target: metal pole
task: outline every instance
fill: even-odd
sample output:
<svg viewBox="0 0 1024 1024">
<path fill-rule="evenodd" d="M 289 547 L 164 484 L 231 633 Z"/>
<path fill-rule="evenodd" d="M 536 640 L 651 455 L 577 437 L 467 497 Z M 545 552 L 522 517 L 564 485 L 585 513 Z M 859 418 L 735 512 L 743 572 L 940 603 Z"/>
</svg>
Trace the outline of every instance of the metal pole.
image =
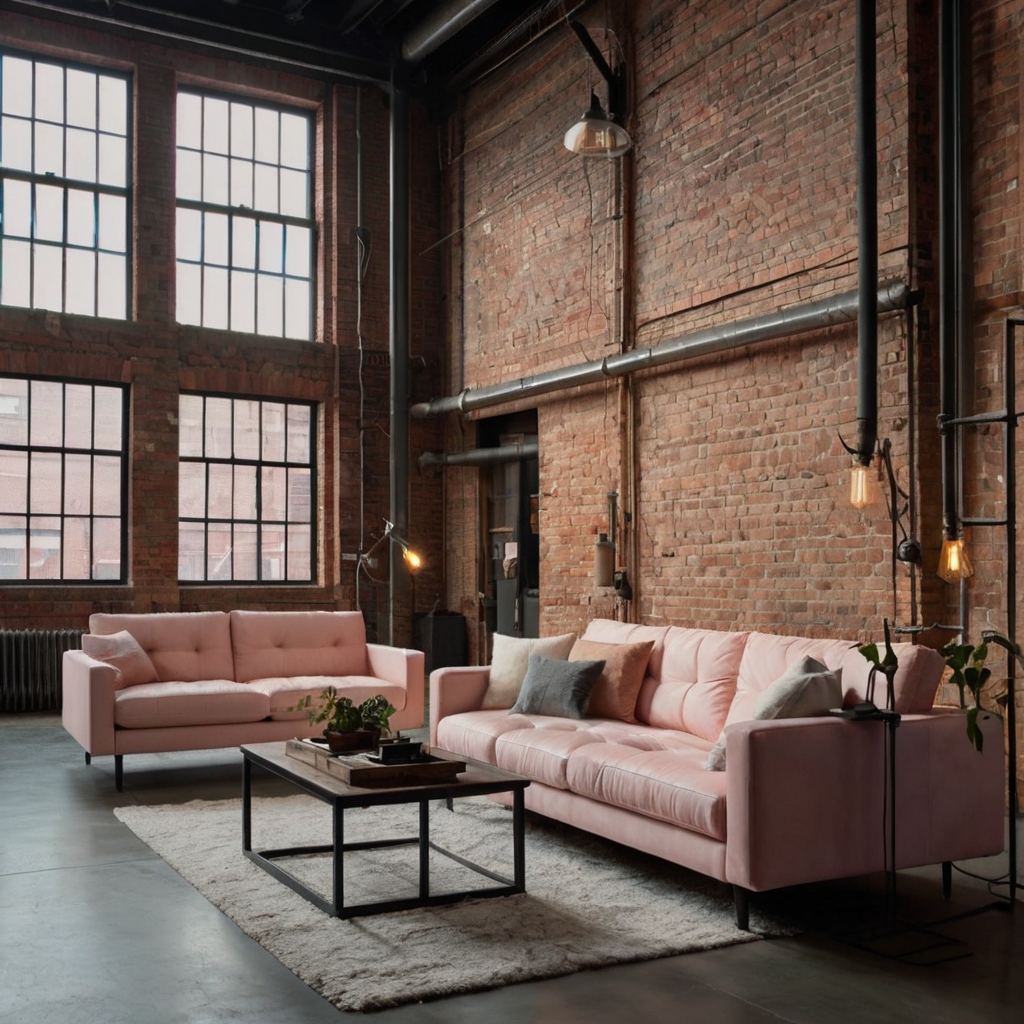
<svg viewBox="0 0 1024 1024">
<path fill-rule="evenodd" d="M 1004 447 L 1006 498 L 1006 570 L 1007 636 L 1011 643 L 1017 643 L 1016 634 L 1016 439 L 1017 418 L 1015 399 L 1016 380 L 1015 359 L 1016 323 L 1008 320 L 1006 331 L 1006 348 L 1004 362 L 1005 405 L 1007 417 Z M 1015 659 L 1012 653 L 1007 652 L 1007 708 L 1009 779 L 1008 792 L 1009 822 L 1009 896 L 1011 909 L 1015 906 L 1017 883 L 1017 817 L 1019 809 L 1017 791 L 1017 748 Z"/>
</svg>

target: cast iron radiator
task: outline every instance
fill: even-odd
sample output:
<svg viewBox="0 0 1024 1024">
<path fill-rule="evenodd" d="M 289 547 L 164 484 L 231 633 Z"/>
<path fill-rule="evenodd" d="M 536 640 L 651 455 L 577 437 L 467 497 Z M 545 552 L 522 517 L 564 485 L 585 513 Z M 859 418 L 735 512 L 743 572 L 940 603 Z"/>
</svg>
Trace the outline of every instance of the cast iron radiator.
<svg viewBox="0 0 1024 1024">
<path fill-rule="evenodd" d="M 0 712 L 52 711 L 61 709 L 62 656 L 65 650 L 81 648 L 82 629 L 32 630 L 0 630 Z"/>
</svg>

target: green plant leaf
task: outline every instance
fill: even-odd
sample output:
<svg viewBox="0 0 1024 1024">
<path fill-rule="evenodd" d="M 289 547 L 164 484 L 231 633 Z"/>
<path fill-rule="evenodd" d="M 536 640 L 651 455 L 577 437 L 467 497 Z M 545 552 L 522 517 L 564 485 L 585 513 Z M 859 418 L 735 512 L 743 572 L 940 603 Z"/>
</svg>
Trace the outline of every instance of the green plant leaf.
<svg viewBox="0 0 1024 1024">
<path fill-rule="evenodd" d="M 982 709 L 978 706 L 968 710 L 966 717 L 968 737 L 980 754 L 983 750 L 984 736 L 977 723 L 978 716 Z"/>
</svg>

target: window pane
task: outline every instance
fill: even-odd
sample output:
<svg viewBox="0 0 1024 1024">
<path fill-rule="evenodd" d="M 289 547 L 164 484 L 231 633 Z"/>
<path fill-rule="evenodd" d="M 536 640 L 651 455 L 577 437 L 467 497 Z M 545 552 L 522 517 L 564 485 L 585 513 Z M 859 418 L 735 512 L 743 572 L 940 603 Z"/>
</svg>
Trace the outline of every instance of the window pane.
<svg viewBox="0 0 1024 1024">
<path fill-rule="evenodd" d="M 202 101 L 200 97 L 194 94 L 179 92 L 177 97 L 176 114 L 176 138 L 178 146 L 184 146 L 197 150 L 201 149 L 201 131 Z M 178 196 L 182 194 L 179 189 Z"/>
<path fill-rule="evenodd" d="M 220 458 L 225 459 L 231 457 L 231 429 L 232 425 L 231 400 L 222 398 L 207 398 L 206 403 L 206 421 L 205 454 L 207 458 Z"/>
<path fill-rule="evenodd" d="M 281 195 L 280 212 L 285 216 L 307 217 L 309 204 L 307 190 L 308 176 L 303 172 L 284 169 L 280 173 L 280 191 Z"/>
<path fill-rule="evenodd" d="M 201 261 L 201 235 L 202 216 L 199 211 L 186 208 L 178 208 L 176 212 L 176 255 L 179 260 Z"/>
<path fill-rule="evenodd" d="M 66 132 L 67 155 L 66 176 L 73 179 L 91 182 L 96 182 L 97 154 L 97 137 L 94 132 L 70 128 Z"/>
<path fill-rule="evenodd" d="M 232 511 L 233 473 L 231 464 L 212 463 L 208 467 L 208 501 L 207 514 L 209 518 L 230 519 Z"/>
<path fill-rule="evenodd" d="M 278 581 L 284 579 L 285 559 L 285 531 L 284 527 L 264 525 L 261 530 L 262 548 L 261 556 L 262 568 L 262 579 L 266 581 Z"/>
<path fill-rule="evenodd" d="M 92 129 L 96 127 L 97 90 L 96 85 L 96 74 L 82 70 L 69 68 L 67 72 L 67 124 Z"/>
<path fill-rule="evenodd" d="M 93 520 L 93 580 L 115 580 L 121 578 L 121 518 L 98 518 Z"/>
<path fill-rule="evenodd" d="M 36 452 L 30 453 L 30 492 L 29 509 L 30 513 L 51 514 L 59 514 L 61 510 L 61 470 L 62 456 L 56 452 Z"/>
<path fill-rule="evenodd" d="M 231 321 L 230 325 L 232 330 L 250 333 L 255 333 L 255 275 L 249 272 L 239 271 L 231 271 Z"/>
<path fill-rule="evenodd" d="M 88 455 L 69 454 L 65 456 L 64 465 L 65 478 L 64 483 L 64 513 L 72 515 L 87 515 L 91 512 L 90 503 L 92 458 Z"/>
<path fill-rule="evenodd" d="M 36 185 L 36 210 L 35 239 L 62 242 L 64 238 L 64 212 L 63 208 L 64 190 L 59 187 L 44 185 Z"/>
<path fill-rule="evenodd" d="M 122 480 L 121 479 L 121 458 L 113 456 L 96 455 L 94 459 L 93 469 L 94 475 L 93 502 L 93 512 L 97 515 L 115 516 L 120 513 Z"/>
<path fill-rule="evenodd" d="M 308 170 L 309 158 L 309 136 L 308 132 L 309 118 L 282 112 L 280 125 L 281 135 L 281 163 L 286 166 L 304 170 Z"/>
<path fill-rule="evenodd" d="M 232 206 L 252 208 L 253 204 L 253 163 L 244 160 L 232 159 L 230 163 L 230 173 L 231 179 L 230 183 L 231 193 L 230 201 Z"/>
<path fill-rule="evenodd" d="M 278 213 L 278 168 L 256 163 L 254 174 L 255 181 L 253 209 L 270 212 Z"/>
<path fill-rule="evenodd" d="M 228 263 L 228 215 L 207 212 L 204 217 L 204 262 L 226 267 Z"/>
<path fill-rule="evenodd" d="M 282 467 L 263 466 L 261 473 L 261 518 L 265 521 L 286 521 L 286 470 Z"/>
<path fill-rule="evenodd" d="M 311 475 L 309 469 L 300 469 L 292 468 L 287 471 L 288 475 L 288 522 L 310 523 L 310 491 Z"/>
<path fill-rule="evenodd" d="M 257 291 L 257 332 L 260 334 L 280 337 L 282 333 L 283 300 L 282 289 L 283 282 L 281 278 L 259 274 L 258 278 Z"/>
<path fill-rule="evenodd" d="M 259 107 L 255 107 L 255 156 L 257 160 L 277 164 L 279 159 L 278 136 L 278 129 L 279 115 L 277 111 Z"/>
<path fill-rule="evenodd" d="M 179 396 L 179 454 L 184 457 L 198 457 L 203 455 L 203 400 L 201 396 L 184 394 Z"/>
<path fill-rule="evenodd" d="M 61 567 L 60 521 L 59 517 L 31 517 L 29 521 L 29 579 L 60 579 Z"/>
<path fill-rule="evenodd" d="M 226 329 L 228 325 L 228 271 L 223 268 L 207 266 L 204 270 L 203 295 L 203 326 L 218 329 Z"/>
<path fill-rule="evenodd" d="M 0 292 L 0 301 L 7 305 L 29 307 L 31 303 L 31 256 L 30 243 L 14 241 L 5 239 L 3 243 L 2 256 L 2 292 Z"/>
<path fill-rule="evenodd" d="M 210 523 L 208 529 L 207 579 L 227 581 L 231 578 L 232 561 L 231 556 L 231 524 L 220 524 Z"/>
<path fill-rule="evenodd" d="M 31 61 L 3 55 L 2 67 L 3 112 L 31 116 L 32 112 L 32 66 Z"/>
<path fill-rule="evenodd" d="M 79 384 L 67 384 L 64 390 L 66 447 L 87 448 L 92 447 L 92 386 Z"/>
<path fill-rule="evenodd" d="M 7 168 L 32 171 L 32 122 L 5 116 L 2 120 L 2 161 Z M 4 59 L 5 67 L 8 60 Z"/>
<path fill-rule="evenodd" d="M 95 206 L 96 198 L 94 193 L 70 188 L 67 193 L 67 243 L 92 248 L 95 244 Z"/>
<path fill-rule="evenodd" d="M 205 526 L 201 523 L 180 522 L 179 526 L 178 543 L 178 579 L 182 581 L 204 580 L 205 550 Z"/>
<path fill-rule="evenodd" d="M 36 380 L 31 382 L 30 396 L 31 402 L 31 413 L 29 443 L 35 446 L 50 446 L 59 447 L 63 442 L 63 389 L 60 383 Z"/>
<path fill-rule="evenodd" d="M 242 523 L 235 523 L 234 530 L 233 574 L 234 580 L 254 580 L 258 578 L 257 533 L 258 528 L 256 524 Z"/>
<path fill-rule="evenodd" d="M 64 132 L 61 127 L 37 121 L 35 125 L 35 138 L 34 171 L 38 174 L 46 174 L 51 173 L 61 177 L 64 173 L 63 150 Z"/>
<path fill-rule="evenodd" d="M 97 313 L 100 316 L 121 319 L 125 319 L 127 314 L 126 305 L 126 257 L 100 252 L 98 256 L 99 289 Z"/>
<path fill-rule="evenodd" d="M 109 450 L 122 448 L 122 391 L 117 388 L 95 386 L 94 391 L 95 421 L 95 448 Z"/>
<path fill-rule="evenodd" d="M 126 251 L 127 241 L 126 214 L 126 201 L 123 197 L 101 194 L 99 198 L 99 248 L 122 253 Z"/>
<path fill-rule="evenodd" d="M 290 275 L 309 279 L 310 275 L 310 254 L 311 234 L 310 229 L 293 225 L 288 225 L 286 231 L 286 247 L 285 272 Z"/>
<path fill-rule="evenodd" d="M 197 265 L 178 262 L 176 266 L 176 318 L 179 323 L 184 324 L 199 325 L 201 321 L 201 267 Z"/>
<path fill-rule="evenodd" d="M 87 518 L 65 518 L 64 523 L 64 541 L 62 578 L 72 580 L 87 580 L 91 578 L 90 545 L 91 521 Z"/>
<path fill-rule="evenodd" d="M 126 152 L 126 141 L 123 137 L 106 135 L 99 135 L 99 171 L 98 176 L 100 183 L 112 186 L 125 187 L 127 179 Z"/>
<path fill-rule="evenodd" d="M 260 401 L 237 399 L 234 402 L 234 455 L 236 459 L 259 460 L 259 417 Z"/>
<path fill-rule="evenodd" d="M 182 462 L 179 466 L 179 516 L 190 518 L 206 518 L 206 468 L 204 463 Z"/>
<path fill-rule="evenodd" d="M 310 337 L 310 290 L 308 282 L 291 279 L 286 279 L 285 288 L 285 337 L 307 341 Z"/>
<path fill-rule="evenodd" d="M 287 562 L 287 578 L 291 581 L 309 581 L 311 577 L 311 532 L 309 526 L 289 526 L 287 530 L 288 539 Z"/>
<path fill-rule="evenodd" d="M 232 265 L 248 269 L 255 269 L 255 253 L 256 221 L 246 218 L 237 216 L 232 218 L 233 245 L 232 252 Z"/>
<path fill-rule="evenodd" d="M 283 226 L 279 224 L 270 222 L 261 222 L 259 226 L 259 270 L 268 273 L 281 273 L 283 269 Z"/>
<path fill-rule="evenodd" d="M 28 384 L 27 380 L 0 378 L 0 444 L 26 445 L 28 438 Z"/>
<path fill-rule="evenodd" d="M 27 512 L 27 489 L 28 455 L 23 451 L 0 450 L 0 513 L 19 513 L 23 514 Z"/>
<path fill-rule="evenodd" d="M 257 519 L 256 504 L 256 466 L 235 465 L 234 470 L 234 490 L 232 518 L 237 519 L 253 520 Z"/>
<path fill-rule="evenodd" d="M 125 79 L 99 75 L 99 126 L 102 131 L 114 133 L 123 136 L 127 134 L 127 83 Z"/>
<path fill-rule="evenodd" d="M 310 429 L 311 420 L 309 407 L 291 404 L 287 408 L 287 461 L 294 463 L 311 463 Z"/>
<path fill-rule="evenodd" d="M 253 109 L 249 104 L 231 103 L 231 154 L 238 157 L 251 158 L 253 154 Z"/>
<path fill-rule="evenodd" d="M 0 579 L 27 579 L 26 543 L 26 519 L 22 517 L 0 516 Z"/>
<path fill-rule="evenodd" d="M 60 311 L 62 307 L 62 274 L 63 270 L 62 249 L 56 246 L 35 244 L 33 248 L 33 294 L 32 305 L 37 308 Z"/>
<path fill-rule="evenodd" d="M 178 149 L 176 160 L 176 193 L 179 198 L 198 201 L 202 199 L 202 158 L 200 154 L 192 151 Z"/>
<path fill-rule="evenodd" d="M 27 182 L 8 179 L 3 182 L 3 233 L 8 236 L 14 235 L 26 238 L 31 236 L 31 185 Z"/>
<path fill-rule="evenodd" d="M 283 462 L 285 454 L 285 407 L 283 403 L 263 402 L 263 449 L 262 456 L 265 461 L 278 462 Z"/>
<path fill-rule="evenodd" d="M 204 150 L 209 153 L 227 154 L 229 138 L 228 123 L 228 102 L 217 98 L 205 97 L 204 102 Z"/>
<path fill-rule="evenodd" d="M 227 206 L 228 202 L 228 163 L 227 158 L 219 156 L 213 156 L 206 154 L 203 158 L 203 200 L 208 203 Z"/>
<path fill-rule="evenodd" d="M 66 254 L 67 272 L 67 286 L 65 306 L 66 312 L 87 315 L 95 315 L 95 268 L 96 256 L 93 251 L 74 249 L 68 249 Z"/>
<path fill-rule="evenodd" d="M 59 123 L 64 122 L 64 74 L 61 66 L 41 62 L 37 62 L 35 68 L 35 117 Z"/>
</svg>

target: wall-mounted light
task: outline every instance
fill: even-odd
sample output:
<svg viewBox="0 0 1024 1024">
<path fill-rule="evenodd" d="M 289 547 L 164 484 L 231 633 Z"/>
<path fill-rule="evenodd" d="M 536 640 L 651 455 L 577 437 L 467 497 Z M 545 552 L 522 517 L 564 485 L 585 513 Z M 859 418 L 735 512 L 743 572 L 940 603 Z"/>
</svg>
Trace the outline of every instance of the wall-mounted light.
<svg viewBox="0 0 1024 1024">
<path fill-rule="evenodd" d="M 852 507 L 856 509 L 862 509 L 878 502 L 880 495 L 876 473 L 870 463 L 856 462 L 853 467 L 850 475 L 849 500 Z"/>
<path fill-rule="evenodd" d="M 586 157 L 616 158 L 628 152 L 633 147 L 628 133 L 622 123 L 626 104 L 626 75 L 624 65 L 620 64 L 617 70 L 613 71 L 585 28 L 575 20 L 568 22 L 608 85 L 608 111 L 602 107 L 596 93 L 592 91 L 590 106 L 579 121 L 564 134 L 564 145 L 572 153 Z"/>
<path fill-rule="evenodd" d="M 422 556 L 412 547 L 410 543 L 395 531 L 393 523 L 385 520 L 386 526 L 385 535 L 398 545 L 402 552 L 402 556 L 409 572 L 414 575 L 422 569 L 424 564 Z"/>
<path fill-rule="evenodd" d="M 970 578 L 973 574 L 973 567 L 964 548 L 964 539 L 956 537 L 944 536 L 937 573 L 938 576 L 947 582 L 953 583 L 963 579 Z"/>
</svg>

